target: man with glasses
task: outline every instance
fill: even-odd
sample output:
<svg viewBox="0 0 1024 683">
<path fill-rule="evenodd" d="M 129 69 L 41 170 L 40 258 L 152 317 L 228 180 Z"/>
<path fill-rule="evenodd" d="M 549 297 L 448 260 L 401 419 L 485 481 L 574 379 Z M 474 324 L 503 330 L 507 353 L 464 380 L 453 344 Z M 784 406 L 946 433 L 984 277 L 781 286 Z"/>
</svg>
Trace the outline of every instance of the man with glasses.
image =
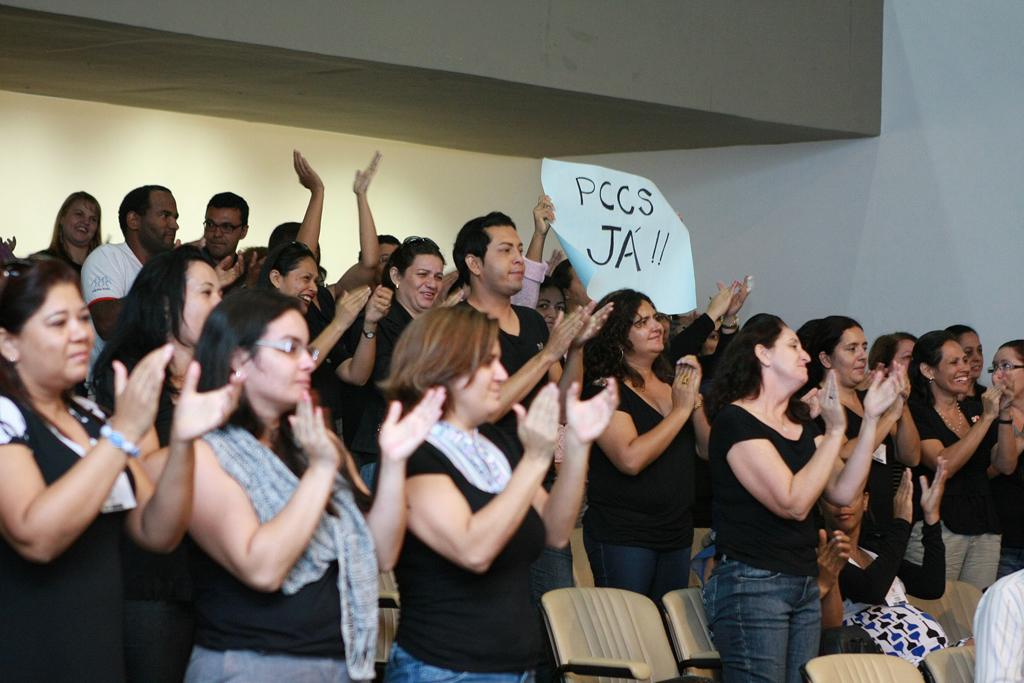
<svg viewBox="0 0 1024 683">
<path fill-rule="evenodd" d="M 238 254 L 238 243 L 247 236 L 249 207 L 243 197 L 231 192 L 221 192 L 213 196 L 208 203 L 203 224 L 204 232 L 202 249 L 217 265 L 216 270 L 222 289 L 224 295 L 245 283 L 247 272 L 254 264 L 243 261 Z"/>
</svg>

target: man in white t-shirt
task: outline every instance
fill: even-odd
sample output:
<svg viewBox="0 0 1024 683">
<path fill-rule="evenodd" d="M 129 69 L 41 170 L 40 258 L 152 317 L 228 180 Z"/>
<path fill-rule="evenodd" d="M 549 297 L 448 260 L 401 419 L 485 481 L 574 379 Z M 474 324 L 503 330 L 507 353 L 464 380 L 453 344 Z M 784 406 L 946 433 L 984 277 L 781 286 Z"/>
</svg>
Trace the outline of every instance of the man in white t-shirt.
<svg viewBox="0 0 1024 683">
<path fill-rule="evenodd" d="M 92 358 L 94 363 L 102 347 L 102 340 L 110 338 L 122 306 L 121 300 L 128 292 L 142 266 L 155 254 L 174 248 L 178 214 L 175 199 L 168 188 L 157 185 L 146 185 L 133 190 L 126 195 L 119 208 L 119 223 L 125 239 L 124 243 L 102 245 L 89 254 L 81 269 L 83 296 L 90 310 L 97 336 Z"/>
</svg>

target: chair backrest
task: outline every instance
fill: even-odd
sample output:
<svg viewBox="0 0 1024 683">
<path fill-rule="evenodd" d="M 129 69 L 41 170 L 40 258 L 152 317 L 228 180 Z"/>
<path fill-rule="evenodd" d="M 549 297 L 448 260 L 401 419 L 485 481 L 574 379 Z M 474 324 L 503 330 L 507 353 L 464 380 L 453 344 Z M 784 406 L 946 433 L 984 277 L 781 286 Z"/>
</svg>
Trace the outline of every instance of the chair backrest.
<svg viewBox="0 0 1024 683">
<path fill-rule="evenodd" d="M 911 663 L 894 656 L 875 654 L 840 654 L 816 657 L 800 668 L 805 681 L 811 683 L 923 683 L 923 677 Z"/>
<path fill-rule="evenodd" d="M 930 683 L 973 683 L 975 671 L 975 649 L 973 645 L 945 648 L 928 654 L 920 666 L 926 680 Z"/>
<path fill-rule="evenodd" d="M 595 583 L 588 556 L 585 550 L 583 539 L 582 527 L 577 527 L 572 531 L 570 541 L 570 547 L 572 555 L 574 585 L 578 587 L 594 587 Z"/>
<path fill-rule="evenodd" d="M 611 674 L 603 670 L 601 662 L 616 663 L 620 671 L 616 678 L 627 677 L 654 682 L 678 678 L 679 674 L 658 609 L 648 597 L 633 592 L 611 588 L 578 587 L 552 590 L 542 596 L 542 607 L 557 665 L 574 674 L 573 681 L 609 681 Z M 586 662 L 591 666 L 571 668 L 574 663 Z M 626 668 L 634 674 L 621 673 Z"/>
<path fill-rule="evenodd" d="M 662 599 L 666 620 L 680 670 L 710 676 L 711 670 L 721 668 L 719 653 L 715 650 L 710 634 L 700 589 L 694 588 L 687 588 L 668 592 Z"/>
<path fill-rule="evenodd" d="M 971 584 L 959 581 L 947 581 L 945 591 L 942 597 L 936 600 L 927 600 L 908 595 L 910 603 L 931 615 L 941 624 L 952 645 L 973 634 L 973 617 L 981 596 L 981 591 Z"/>
</svg>

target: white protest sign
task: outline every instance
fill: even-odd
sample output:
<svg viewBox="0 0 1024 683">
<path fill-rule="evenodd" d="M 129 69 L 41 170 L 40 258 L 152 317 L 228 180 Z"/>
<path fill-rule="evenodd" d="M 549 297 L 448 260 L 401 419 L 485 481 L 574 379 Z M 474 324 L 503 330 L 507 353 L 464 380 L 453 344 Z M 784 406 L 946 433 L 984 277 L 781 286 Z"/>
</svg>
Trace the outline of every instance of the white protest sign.
<svg viewBox="0 0 1024 683">
<path fill-rule="evenodd" d="M 542 163 L 542 184 L 544 191 L 553 201 L 557 217 L 553 226 L 565 252 L 589 295 L 596 300 L 621 287 L 635 289 L 650 297 L 658 311 L 669 314 L 689 312 L 697 307 L 692 256 L 688 230 L 654 184 L 643 177 L 597 166 L 544 159 Z"/>
</svg>

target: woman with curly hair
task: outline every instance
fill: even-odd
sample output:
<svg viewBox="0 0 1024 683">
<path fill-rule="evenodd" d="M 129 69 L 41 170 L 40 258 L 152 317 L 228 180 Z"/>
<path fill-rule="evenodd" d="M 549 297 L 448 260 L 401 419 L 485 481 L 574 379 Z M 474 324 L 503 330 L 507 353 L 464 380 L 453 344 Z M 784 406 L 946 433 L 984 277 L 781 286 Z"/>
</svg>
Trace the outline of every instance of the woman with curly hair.
<svg viewBox="0 0 1024 683">
<path fill-rule="evenodd" d="M 641 292 L 625 289 L 610 293 L 597 306 L 615 305 L 602 330 L 584 347 L 586 395 L 600 391 L 602 378 L 613 377 L 619 382 L 621 401 L 608 427 L 597 440 L 593 451 L 587 494 L 589 506 L 583 519 L 584 541 L 597 585 L 623 588 L 658 599 L 668 591 L 687 586 L 693 530 L 691 508 L 694 498 L 693 470 L 698 438 L 695 429 L 707 434 L 707 424 L 700 410 L 699 392 L 701 369 L 694 355 L 685 356 L 673 367 L 664 357 L 664 335 L 651 300 Z"/>
</svg>

